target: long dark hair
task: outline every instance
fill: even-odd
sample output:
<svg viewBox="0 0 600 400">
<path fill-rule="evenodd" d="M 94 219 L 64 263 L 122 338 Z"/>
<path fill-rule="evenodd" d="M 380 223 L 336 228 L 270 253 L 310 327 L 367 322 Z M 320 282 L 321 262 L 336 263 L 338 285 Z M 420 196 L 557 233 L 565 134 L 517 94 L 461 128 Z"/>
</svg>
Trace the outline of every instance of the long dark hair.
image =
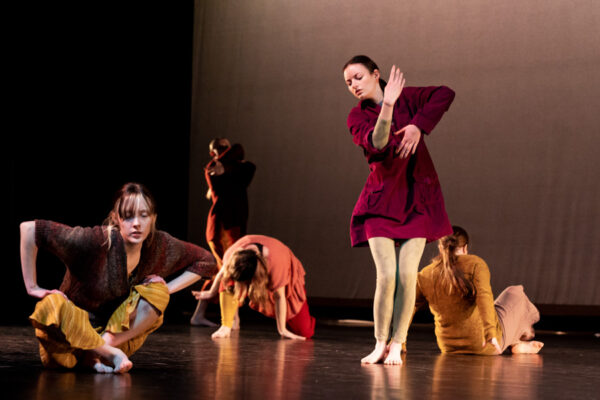
<svg viewBox="0 0 600 400">
<path fill-rule="evenodd" d="M 441 285 L 451 293 L 455 289 L 459 291 L 465 298 L 472 300 L 476 294 L 476 290 L 474 284 L 464 276 L 464 274 L 456 265 L 458 257 L 455 253 L 456 249 L 464 246 L 469 243 L 469 237 L 465 229 L 458 226 L 453 226 L 453 234 L 441 238 L 438 243 L 439 255 L 434 258 L 433 262 L 437 264 L 436 266 L 441 269 Z"/>
<path fill-rule="evenodd" d="M 253 303 L 267 307 L 269 278 L 266 266 L 266 261 L 262 254 L 257 254 L 254 250 L 248 249 L 243 249 L 234 253 L 227 264 L 224 267 L 224 271 L 223 280 L 227 287 L 229 282 L 234 282 L 233 292 L 238 299 L 240 295 L 240 286 L 234 283 L 243 283 L 248 285 L 248 296 Z"/>
<path fill-rule="evenodd" d="M 344 64 L 342 71 L 345 71 L 348 66 L 354 64 L 360 64 L 366 67 L 368 71 L 372 74 L 376 70 L 380 70 L 377 64 L 369 57 L 365 55 L 356 55 Z M 380 77 L 379 82 L 380 86 L 383 91 L 386 85 L 388 83 Z M 380 74 L 381 76 L 381 71 Z"/>
</svg>

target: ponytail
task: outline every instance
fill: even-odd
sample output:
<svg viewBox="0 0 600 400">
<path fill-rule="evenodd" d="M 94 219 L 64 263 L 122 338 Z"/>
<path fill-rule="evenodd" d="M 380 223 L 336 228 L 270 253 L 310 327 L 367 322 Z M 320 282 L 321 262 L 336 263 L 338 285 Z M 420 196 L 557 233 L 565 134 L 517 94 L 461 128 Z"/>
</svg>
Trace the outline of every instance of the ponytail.
<svg viewBox="0 0 600 400">
<path fill-rule="evenodd" d="M 453 234 L 441 238 L 438 243 L 439 255 L 433 260 L 441 270 L 441 281 L 442 287 L 448 290 L 449 295 L 456 289 L 466 298 L 470 300 L 474 299 L 476 294 L 476 290 L 472 282 L 465 277 L 463 272 L 456 265 L 458 257 L 455 253 L 456 249 L 464 246 L 468 244 L 469 238 L 467 232 L 462 228 L 457 226 L 453 226 Z"/>
</svg>

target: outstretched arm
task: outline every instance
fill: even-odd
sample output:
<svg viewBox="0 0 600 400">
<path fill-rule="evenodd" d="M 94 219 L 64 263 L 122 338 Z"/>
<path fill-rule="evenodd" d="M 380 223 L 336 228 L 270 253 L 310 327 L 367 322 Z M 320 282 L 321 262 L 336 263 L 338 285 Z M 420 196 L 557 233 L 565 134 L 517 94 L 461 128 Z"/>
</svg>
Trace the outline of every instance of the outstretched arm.
<svg viewBox="0 0 600 400">
<path fill-rule="evenodd" d="M 212 298 L 217 295 L 218 290 L 222 279 L 224 269 L 222 268 L 215 277 L 211 286 L 209 290 L 199 291 L 192 291 L 192 295 L 198 300 L 206 300 Z"/>
<path fill-rule="evenodd" d="M 38 248 L 35 242 L 35 221 L 28 221 L 20 224 L 20 245 L 21 265 L 23 278 L 27 292 L 30 296 L 38 298 L 43 298 L 47 295 L 53 293 L 59 293 L 66 297 L 60 290 L 50 290 L 42 288 L 37 284 L 36 264 Z"/>
<path fill-rule="evenodd" d="M 276 290 L 274 295 L 275 299 L 275 315 L 277 327 L 279 333 L 282 337 L 292 339 L 305 340 L 306 338 L 302 336 L 297 335 L 289 331 L 286 326 L 287 316 L 287 304 L 285 294 L 285 287 L 281 287 Z"/>
<path fill-rule="evenodd" d="M 195 273 L 188 271 L 184 271 L 182 274 L 167 283 L 169 290 L 169 294 L 172 294 L 187 287 L 191 285 L 200 279 L 201 279 L 201 276 Z"/>
</svg>

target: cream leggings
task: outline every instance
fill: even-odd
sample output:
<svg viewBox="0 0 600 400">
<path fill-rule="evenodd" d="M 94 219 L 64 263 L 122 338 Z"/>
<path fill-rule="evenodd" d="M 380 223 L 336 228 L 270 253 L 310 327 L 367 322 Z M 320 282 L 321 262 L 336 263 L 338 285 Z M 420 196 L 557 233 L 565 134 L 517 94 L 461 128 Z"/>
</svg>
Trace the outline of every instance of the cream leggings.
<svg viewBox="0 0 600 400">
<path fill-rule="evenodd" d="M 395 241 L 392 239 L 381 237 L 367 239 L 376 265 L 377 279 L 374 301 L 374 314 L 375 338 L 379 341 L 387 341 L 390 336 L 390 325 L 391 329 L 391 339 L 398 343 L 405 342 L 415 303 L 417 274 L 420 261 L 426 242 L 426 238 L 415 238 L 406 240 L 401 244 L 397 263 L 396 260 Z"/>
</svg>

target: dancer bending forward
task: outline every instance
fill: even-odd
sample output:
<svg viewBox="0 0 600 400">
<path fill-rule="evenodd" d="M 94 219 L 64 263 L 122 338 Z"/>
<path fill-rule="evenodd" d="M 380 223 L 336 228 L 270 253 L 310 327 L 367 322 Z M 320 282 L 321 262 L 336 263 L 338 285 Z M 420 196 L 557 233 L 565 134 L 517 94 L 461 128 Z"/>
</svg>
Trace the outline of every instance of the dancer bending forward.
<svg viewBox="0 0 600 400">
<path fill-rule="evenodd" d="M 240 304 L 249 296 L 249 307 L 269 317 L 275 318 L 279 334 L 285 338 L 305 340 L 314 336 L 315 320 L 310 314 L 306 299 L 305 282 L 305 272 L 301 263 L 287 246 L 276 239 L 261 235 L 246 235 L 234 243 L 225 253 L 223 260 L 223 267 L 216 276 L 213 284 L 208 291 L 192 292 L 197 299 L 207 299 L 219 293 L 222 323 L 221 327 L 212 334 L 212 338 L 228 338 L 232 329 L 239 328 L 234 322 Z"/>
<path fill-rule="evenodd" d="M 118 193 L 112 210 L 103 226 L 89 227 L 71 227 L 51 221 L 38 220 L 21 223 L 21 258 L 23 277 L 28 294 L 40 299 L 30 319 L 39 342 L 40 357 L 44 366 L 72 368 L 78 365 L 89 366 L 101 373 L 120 373 L 128 371 L 133 365 L 128 357 L 140 348 L 148 335 L 160 326 L 171 294 L 192 284 L 203 276 L 210 277 L 216 273 L 216 263 L 210 252 L 190 243 L 181 241 L 155 228 L 156 217 L 154 201 L 146 188 L 139 184 L 130 183 L 123 186 Z M 45 249 L 63 261 L 67 268 L 60 290 L 47 290 L 38 285 L 36 275 L 36 262 L 38 249 Z M 173 273 L 186 267 L 184 272 L 167 284 L 163 279 Z"/>
<path fill-rule="evenodd" d="M 417 271 L 425 244 L 452 232 L 445 208 L 438 177 L 422 135 L 429 134 L 447 111 L 454 97 L 454 92 L 446 87 L 404 87 L 403 74 L 393 65 L 387 85 L 380 77 L 379 67 L 367 56 L 356 56 L 346 63 L 343 69 L 344 77 L 349 90 L 361 102 L 350 111 L 347 123 L 355 144 L 361 147 L 369 165 L 370 173 L 352 214 L 350 234 L 352 246 L 369 246 L 376 266 L 377 281 L 374 299 L 375 349 L 360 361 L 364 363 L 375 363 L 385 360 L 385 364 L 401 364 L 401 348 L 406 336 L 414 306 Z M 395 246 L 400 246 L 398 261 L 396 260 Z M 391 328 L 391 341 L 387 347 Z"/>
<path fill-rule="evenodd" d="M 494 302 L 490 282 L 490 272 L 484 260 L 474 255 L 468 255 L 469 234 L 462 228 L 453 226 L 453 234 L 438 240 L 439 255 L 418 274 L 416 309 L 428 302 L 435 319 L 435 332 L 439 348 L 444 353 L 459 353 L 493 355 L 501 354 L 510 346 L 512 353 L 538 353 L 543 346 L 542 342 L 530 340 L 535 336 L 533 326 L 539 319 L 539 312 L 525 294 L 521 285 L 510 286 L 503 291 Z"/>
</svg>

